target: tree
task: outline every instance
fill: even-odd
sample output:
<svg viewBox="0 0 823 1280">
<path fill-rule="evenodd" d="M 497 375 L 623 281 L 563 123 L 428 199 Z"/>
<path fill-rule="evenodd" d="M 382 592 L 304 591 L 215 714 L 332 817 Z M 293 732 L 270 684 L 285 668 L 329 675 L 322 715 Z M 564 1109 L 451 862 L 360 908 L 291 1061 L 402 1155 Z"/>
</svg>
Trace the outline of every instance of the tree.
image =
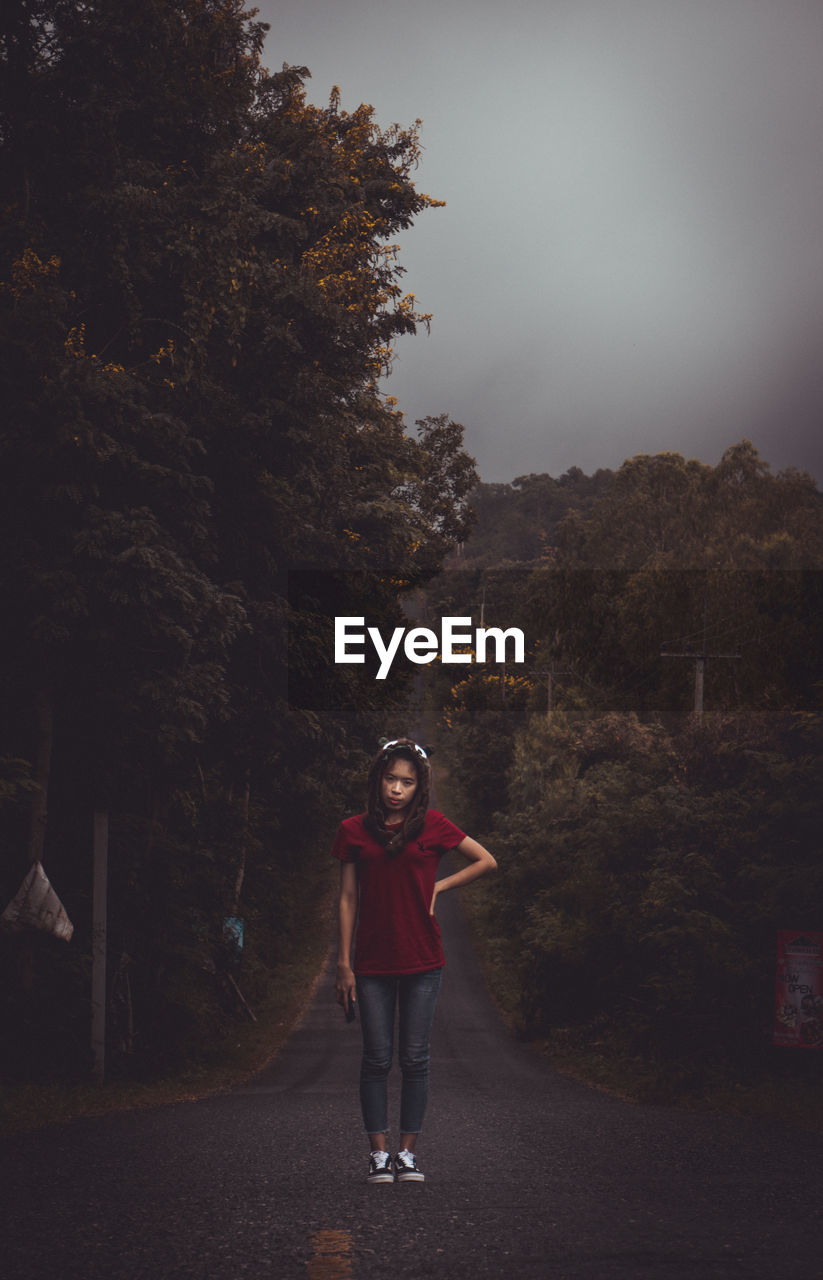
<svg viewBox="0 0 823 1280">
<path fill-rule="evenodd" d="M 613 473 L 600 469 L 591 478 L 575 467 L 556 479 L 545 473 L 517 477 L 509 484 L 480 483 L 471 494 L 471 504 L 477 514 L 477 523 L 461 556 L 461 564 L 466 567 L 474 563 L 491 566 L 537 561 L 555 545 L 559 526 L 571 513 L 586 513 L 608 486 Z"/>
<path fill-rule="evenodd" d="M 30 762 L 38 786 L 30 850 L 60 849 L 61 887 L 85 933 L 86 831 L 92 804 L 113 807 L 113 937 L 130 967 L 148 1055 L 153 1008 L 171 1042 L 197 1007 L 214 1012 L 202 985 L 238 875 L 238 837 L 250 855 L 247 907 L 262 923 L 271 953 L 314 897 L 323 830 L 347 794 L 350 772 L 399 707 L 399 690 L 364 683 L 333 664 L 329 622 L 344 595 L 348 611 L 366 605 L 377 623 L 400 617 L 399 594 L 431 574 L 469 520 L 464 493 L 476 480 L 458 425 L 440 419 L 415 440 L 377 386 L 395 336 L 427 321 L 403 289 L 394 236 L 436 202 L 414 188 L 418 127 L 380 129 L 371 108 L 312 107 L 305 98 L 302 67 L 269 74 L 259 61 L 265 29 L 237 0 L 154 0 L 132 7 L 109 0 L 14 0 L 4 12 L 0 80 L 0 178 L 9 195 L 0 220 L 0 390 L 7 410 L 0 441 L 4 493 L 0 526 L 8 553 L 0 569 L 2 688 L 7 707 L 0 747 L 4 756 Z M 198 988 L 184 1017 L 178 994 L 187 981 Z M 328 787 L 327 751 L 334 750 L 340 782 Z M 277 879 L 279 908 L 263 902 Z M 5 867 L 6 890 L 16 888 L 17 870 Z"/>
<path fill-rule="evenodd" d="M 718 1061 L 746 1074 L 762 1069 L 769 1046 L 775 928 L 787 918 L 798 928 L 812 928 L 820 874 L 816 775 L 821 725 L 819 715 L 749 713 L 684 724 L 675 732 L 633 716 L 613 713 L 583 723 L 547 726 L 535 719 L 516 735 L 508 778 L 509 806 L 488 837 L 507 873 L 487 888 L 486 943 L 513 963 L 519 979 L 519 1015 L 525 1031 L 542 1036 L 559 1027 L 592 1025 L 599 1040 L 658 1067 L 670 1090 Z"/>
<path fill-rule="evenodd" d="M 823 507 L 811 476 L 791 470 L 774 475 L 748 441 L 727 449 L 716 469 L 671 453 L 627 460 L 585 518 L 572 513 L 560 527 L 555 548 L 533 584 L 534 624 L 562 635 L 564 662 L 580 665 L 580 674 L 608 690 L 612 705 L 671 712 L 690 705 L 686 669 L 660 659 L 661 652 L 729 655 L 707 667 L 707 706 L 718 708 L 788 697 L 808 699 L 814 679 L 807 658 L 817 647 L 815 622 L 823 551 Z"/>
</svg>

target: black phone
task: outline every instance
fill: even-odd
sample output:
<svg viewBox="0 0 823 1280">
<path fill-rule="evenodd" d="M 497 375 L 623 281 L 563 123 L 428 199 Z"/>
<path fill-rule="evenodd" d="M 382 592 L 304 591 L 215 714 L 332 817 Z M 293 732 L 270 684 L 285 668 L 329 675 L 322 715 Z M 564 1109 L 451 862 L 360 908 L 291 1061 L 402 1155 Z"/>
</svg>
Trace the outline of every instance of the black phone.
<svg viewBox="0 0 823 1280">
<path fill-rule="evenodd" d="M 345 1018 L 348 1023 L 355 1021 L 356 1011 L 356 1004 L 349 994 L 344 1006 Z"/>
</svg>

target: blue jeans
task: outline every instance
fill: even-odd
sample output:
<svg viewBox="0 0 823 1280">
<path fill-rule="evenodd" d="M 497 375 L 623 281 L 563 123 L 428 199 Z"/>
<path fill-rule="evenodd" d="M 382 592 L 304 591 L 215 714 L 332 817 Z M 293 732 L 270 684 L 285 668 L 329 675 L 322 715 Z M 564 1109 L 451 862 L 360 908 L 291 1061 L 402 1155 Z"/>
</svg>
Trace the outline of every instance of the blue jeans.
<svg viewBox="0 0 823 1280">
<path fill-rule="evenodd" d="M 399 1002 L 399 1033 L 398 1058 L 402 1073 L 400 1133 L 421 1133 L 428 1098 L 431 1030 L 443 972 L 439 969 L 417 974 L 397 976 L 361 976 L 357 978 L 357 995 L 363 1041 L 363 1052 L 360 1077 L 360 1098 L 365 1130 L 371 1134 L 386 1133 L 388 1129 L 388 1077 L 393 1055 L 395 1009 Z"/>
</svg>

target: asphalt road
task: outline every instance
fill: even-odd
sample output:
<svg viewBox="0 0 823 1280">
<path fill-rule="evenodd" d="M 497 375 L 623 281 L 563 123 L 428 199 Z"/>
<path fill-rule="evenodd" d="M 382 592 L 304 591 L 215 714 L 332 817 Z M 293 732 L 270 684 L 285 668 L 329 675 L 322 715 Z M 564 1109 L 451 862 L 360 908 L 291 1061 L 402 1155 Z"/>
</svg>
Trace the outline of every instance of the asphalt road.
<svg viewBox="0 0 823 1280">
<path fill-rule="evenodd" d="M 0 1154 L 0 1202 L 4 1219 L 0 1272 L 8 1280 L 227 1280 L 234 1278 L 420 1277 L 591 1280 L 631 1277 L 672 1280 L 718 1277 L 807 1280 L 823 1277 L 823 1164 L 820 1137 L 731 1117 L 699 1115 L 625 1103 L 568 1080 L 506 1034 L 484 992 L 456 902 L 447 898 L 439 904 L 449 962 L 436 1025 L 430 1110 L 419 1152 L 426 1185 L 366 1185 L 366 1149 L 357 1102 L 359 1027 L 346 1025 L 324 980 L 314 1003 L 276 1062 L 249 1086 L 199 1102 L 81 1121 L 8 1138 Z"/>
</svg>

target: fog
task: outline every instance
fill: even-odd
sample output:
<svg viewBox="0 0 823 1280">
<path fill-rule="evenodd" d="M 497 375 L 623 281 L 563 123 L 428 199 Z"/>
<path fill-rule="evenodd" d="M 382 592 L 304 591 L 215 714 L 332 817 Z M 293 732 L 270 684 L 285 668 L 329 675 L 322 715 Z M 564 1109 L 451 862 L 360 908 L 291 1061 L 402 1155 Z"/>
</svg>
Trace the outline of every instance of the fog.
<svg viewBox="0 0 823 1280">
<path fill-rule="evenodd" d="M 823 5 L 809 0 L 516 0 L 506 5 L 479 0 L 416 0 L 414 5 L 387 0 L 262 0 L 260 16 L 271 23 L 265 59 L 274 70 L 284 62 L 309 66 L 308 98 L 323 105 L 338 84 L 344 110 L 371 102 L 381 126 L 422 119 L 423 156 L 416 183 L 448 206 L 425 212 L 401 241 L 406 287 L 433 318 L 431 334 L 401 339 L 386 391 L 397 397 L 408 421 L 445 411 L 462 424 L 485 481 L 506 481 L 524 473 L 614 467 L 633 453 L 672 450 L 715 463 L 725 447 L 747 436 L 775 469 L 797 465 L 823 480 L 821 333 L 823 329 Z"/>
</svg>

